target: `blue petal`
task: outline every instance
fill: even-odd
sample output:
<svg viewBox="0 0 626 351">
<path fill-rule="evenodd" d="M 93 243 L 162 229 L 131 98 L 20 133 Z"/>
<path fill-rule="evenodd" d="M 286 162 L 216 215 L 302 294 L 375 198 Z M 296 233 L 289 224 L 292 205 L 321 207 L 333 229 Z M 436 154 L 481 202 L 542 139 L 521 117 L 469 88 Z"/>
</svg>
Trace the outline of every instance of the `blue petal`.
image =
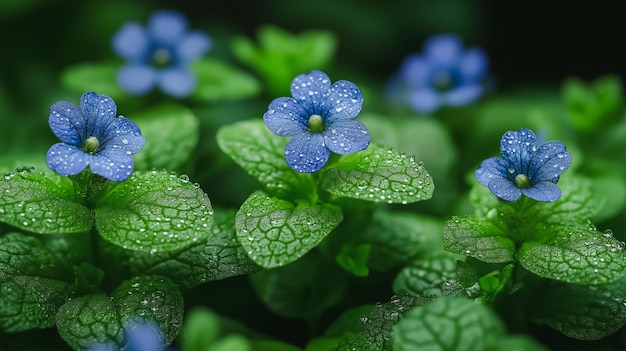
<svg viewBox="0 0 626 351">
<path fill-rule="evenodd" d="M 75 175 L 84 170 L 89 162 L 90 156 L 78 147 L 61 143 L 56 143 L 49 148 L 46 157 L 46 162 L 49 168 L 55 172 L 62 175 Z"/>
<path fill-rule="evenodd" d="M 504 134 L 501 140 L 500 152 L 502 157 L 510 171 L 514 169 L 517 174 L 524 174 L 530 177 L 529 174 L 529 169 L 531 157 L 536 152 L 536 138 L 534 133 L 528 129 L 523 128 L 516 131 L 509 131 Z"/>
<path fill-rule="evenodd" d="M 441 103 L 439 95 L 435 92 L 429 89 L 421 89 L 417 90 L 412 90 L 407 93 L 407 103 L 411 108 L 417 112 L 422 113 L 429 113 L 433 112 L 438 109 Z"/>
<path fill-rule="evenodd" d="M 554 181 L 559 178 L 559 176 L 569 168 L 572 160 L 571 155 L 566 149 L 565 145 L 559 141 L 550 141 L 541 145 L 533 156 L 530 162 L 530 168 L 528 174 L 529 177 L 533 183 L 543 181 Z"/>
<path fill-rule="evenodd" d="M 149 47 L 147 34 L 144 29 L 138 23 L 129 23 L 122 26 L 112 38 L 112 46 L 114 51 L 121 57 L 136 63 L 140 62 L 146 59 L 146 53 Z"/>
<path fill-rule="evenodd" d="M 370 140 L 370 136 L 368 131 L 364 124 L 358 121 L 352 120 L 340 120 L 327 126 L 327 129 L 321 134 L 323 134 L 326 147 L 337 154 L 348 154 L 364 150 L 369 144 Z"/>
<path fill-rule="evenodd" d="M 112 123 L 115 119 L 117 114 L 117 108 L 113 99 L 105 95 L 92 92 L 88 92 L 83 94 L 80 100 L 80 105 L 87 122 L 87 130 L 85 136 L 86 137 L 94 136 L 100 139 L 104 136 L 104 133 L 108 125 Z"/>
<path fill-rule="evenodd" d="M 96 174 L 113 181 L 122 181 L 129 177 L 134 168 L 134 161 L 132 156 L 128 154 L 123 150 L 117 149 L 105 149 L 91 156 L 89 163 L 91 170 Z"/>
<path fill-rule="evenodd" d="M 329 89 L 327 97 L 323 102 L 323 107 L 326 112 L 322 117 L 324 117 L 325 124 L 333 123 L 338 120 L 353 118 L 359 114 L 361 110 L 363 102 L 363 96 L 359 88 L 351 82 L 345 80 L 341 80 L 334 83 Z"/>
<path fill-rule="evenodd" d="M 442 98 L 445 100 L 445 104 L 453 106 L 461 106 L 466 105 L 477 100 L 483 94 L 483 90 L 482 86 L 478 85 L 466 85 L 457 87 L 445 93 Z"/>
<path fill-rule="evenodd" d="M 70 102 L 61 101 L 52 105 L 50 109 L 49 120 L 48 119 L 49 125 L 52 131 L 59 139 L 65 143 L 76 146 L 81 147 L 83 139 L 87 139 L 84 135 L 86 128 L 86 120 L 79 108 Z"/>
<path fill-rule="evenodd" d="M 126 328 L 126 334 L 127 344 L 124 350 L 141 351 L 160 351 L 165 343 L 165 338 L 161 330 L 157 326 L 152 323 L 144 322 L 146 323 L 134 323 Z"/>
<path fill-rule="evenodd" d="M 511 181 L 506 179 L 500 178 L 494 178 L 489 181 L 488 187 L 493 194 L 499 198 L 508 201 L 515 201 L 520 198 L 521 192 L 519 188 Z"/>
<path fill-rule="evenodd" d="M 307 132 L 294 136 L 287 144 L 284 151 L 285 158 L 288 165 L 294 170 L 298 172 L 311 173 L 318 171 L 325 165 L 328 160 L 330 153 L 329 149 L 325 146 L 322 134 L 318 133 L 309 133 Z"/>
<path fill-rule="evenodd" d="M 185 16 L 178 12 L 174 11 L 161 10 L 154 13 L 151 17 L 148 24 L 148 33 L 151 39 L 159 44 L 174 45 L 178 43 L 184 36 L 187 29 L 187 20 Z"/>
<path fill-rule="evenodd" d="M 420 55 L 412 54 L 407 57 L 403 62 L 400 69 L 400 73 L 402 78 L 406 84 L 410 87 L 417 88 L 421 88 L 428 85 L 429 80 L 432 70 L 426 61 Z"/>
<path fill-rule="evenodd" d="M 487 55 L 482 49 L 476 48 L 472 48 L 467 50 L 463 55 L 459 64 L 459 70 L 461 73 L 464 81 L 468 81 L 477 82 L 484 78 L 487 73 L 489 64 L 489 60 Z"/>
<path fill-rule="evenodd" d="M 561 194 L 561 190 L 557 185 L 550 181 L 543 181 L 535 184 L 530 188 L 525 189 L 521 189 L 521 192 L 528 197 L 538 201 L 549 202 L 554 202 L 560 198 Z"/>
<path fill-rule="evenodd" d="M 110 343 L 101 343 L 97 342 L 93 344 L 86 350 L 89 351 L 115 351 L 120 349 L 116 346 Z"/>
<path fill-rule="evenodd" d="M 496 157 L 492 157 L 483 161 L 478 169 L 476 169 L 475 174 L 477 181 L 481 184 L 488 187 L 490 181 L 496 178 L 503 179 L 507 179 L 508 177 L 506 168 L 503 164 L 502 160 Z"/>
<path fill-rule="evenodd" d="M 185 38 L 177 45 L 176 50 L 177 55 L 181 60 L 185 62 L 195 60 L 199 58 L 211 49 L 212 43 L 211 38 L 202 32 L 194 31 L 185 36 Z"/>
<path fill-rule="evenodd" d="M 267 112 L 262 116 L 267 127 L 275 134 L 282 136 L 292 136 L 308 130 L 308 118 L 310 117 L 302 107 L 294 98 L 282 97 L 273 100 L 270 104 Z"/>
<path fill-rule="evenodd" d="M 194 90 L 196 86 L 196 79 L 193 74 L 181 68 L 173 68 L 162 71 L 157 81 L 159 86 L 162 91 L 171 96 L 178 98 L 183 98 L 189 96 Z"/>
<path fill-rule="evenodd" d="M 325 100 L 331 85 L 329 77 L 323 72 L 314 70 L 309 74 L 302 74 L 295 77 L 291 84 L 291 94 L 303 107 L 307 113 L 308 116 L 315 114 L 322 116 L 323 112 L 321 109 L 323 100 Z"/>
<path fill-rule="evenodd" d="M 101 144 L 101 148 L 105 149 L 108 148 L 115 148 L 124 150 L 129 154 L 134 154 L 141 150 L 145 143 L 145 139 L 141 134 L 139 127 L 132 121 L 124 117 L 118 117 L 108 128 L 105 138 Z"/>
<path fill-rule="evenodd" d="M 150 66 L 140 65 L 135 65 L 133 66 L 127 66 L 120 68 L 117 74 L 117 82 L 127 93 L 134 95 L 142 95 L 150 91 L 153 87 L 156 80 L 156 76 L 154 71 Z"/>
<path fill-rule="evenodd" d="M 430 64 L 440 67 L 445 66 L 445 67 L 454 66 L 462 53 L 462 44 L 460 39 L 455 35 L 440 35 L 429 38 L 424 46 L 424 55 Z"/>
</svg>

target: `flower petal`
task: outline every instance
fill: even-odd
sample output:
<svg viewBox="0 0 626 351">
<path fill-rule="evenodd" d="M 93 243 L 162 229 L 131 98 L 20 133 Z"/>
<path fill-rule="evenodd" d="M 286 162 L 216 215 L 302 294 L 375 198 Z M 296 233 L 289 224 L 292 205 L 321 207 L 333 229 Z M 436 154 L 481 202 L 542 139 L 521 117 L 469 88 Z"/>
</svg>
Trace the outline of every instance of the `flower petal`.
<svg viewBox="0 0 626 351">
<path fill-rule="evenodd" d="M 511 181 L 506 179 L 500 178 L 494 178 L 489 181 L 488 186 L 492 193 L 497 196 L 497 197 L 507 201 L 515 201 L 520 198 L 521 192 L 519 188 Z"/>
<path fill-rule="evenodd" d="M 554 181 L 558 180 L 559 176 L 568 169 L 572 161 L 571 154 L 566 150 L 566 146 L 561 141 L 550 141 L 541 145 L 531 159 L 528 175 L 532 182 L 549 181 Z"/>
<path fill-rule="evenodd" d="M 81 147 L 82 142 L 85 138 L 84 134 L 86 129 L 86 121 L 80 109 L 75 105 L 69 102 L 61 101 L 51 105 L 48 122 L 52 131 L 62 142 L 79 147 Z"/>
<path fill-rule="evenodd" d="M 325 165 L 328 160 L 330 153 L 329 149 L 325 146 L 322 134 L 318 133 L 311 133 L 307 132 L 294 136 L 287 144 L 284 151 L 285 158 L 288 165 L 294 170 L 298 172 L 311 173 L 318 171 Z"/>
<path fill-rule="evenodd" d="M 483 87 L 477 84 L 475 85 L 468 85 L 460 86 L 456 87 L 444 94 L 442 98 L 447 105 L 454 106 L 461 106 L 466 105 L 476 100 L 482 96 L 483 92 Z"/>
<path fill-rule="evenodd" d="M 121 57 L 136 63 L 144 60 L 148 46 L 148 38 L 147 34 L 140 24 L 136 23 L 127 23 L 120 28 L 112 38 L 112 49 Z"/>
<path fill-rule="evenodd" d="M 488 57 L 482 49 L 478 48 L 469 48 L 463 54 L 459 64 L 459 70 L 462 76 L 462 80 L 465 82 L 471 81 L 472 82 L 476 82 L 482 79 L 487 74 L 489 63 Z"/>
<path fill-rule="evenodd" d="M 438 109 L 441 103 L 440 97 L 435 91 L 428 89 L 420 89 L 418 90 L 412 90 L 407 93 L 407 103 L 411 108 L 417 112 L 422 113 L 431 113 Z"/>
<path fill-rule="evenodd" d="M 475 176 L 478 182 L 483 185 L 488 187 L 489 182 L 493 179 L 499 178 L 500 179 L 508 179 L 507 170 L 502 161 L 502 160 L 496 157 L 492 157 L 483 161 L 480 166 L 475 172 Z"/>
<path fill-rule="evenodd" d="M 536 152 L 536 139 L 535 135 L 531 130 L 523 128 L 516 131 L 509 131 L 504 134 L 501 140 L 500 150 L 502 158 L 505 162 L 510 173 L 513 169 L 518 174 L 526 174 L 530 179 L 529 168 L 531 161 L 531 156 Z"/>
<path fill-rule="evenodd" d="M 123 181 L 131 174 L 134 168 L 134 161 L 132 156 L 128 154 L 123 150 L 117 149 L 103 149 L 97 154 L 91 155 L 90 166 L 91 170 L 96 174 L 113 181 Z"/>
<path fill-rule="evenodd" d="M 114 148 L 126 150 L 127 153 L 132 154 L 136 153 L 141 150 L 145 143 L 145 137 L 142 136 L 139 127 L 132 121 L 124 117 L 119 117 L 108 127 L 105 139 L 101 144 L 101 149 Z"/>
<path fill-rule="evenodd" d="M 88 164 L 90 159 L 90 155 L 86 153 L 78 147 L 61 143 L 56 143 L 49 148 L 46 157 L 46 162 L 49 168 L 55 172 L 62 175 L 75 175 L 83 171 Z"/>
<path fill-rule="evenodd" d="M 401 65 L 400 73 L 404 81 L 410 87 L 417 88 L 421 88 L 428 85 L 430 76 L 432 72 L 431 68 L 422 56 L 415 54 L 411 54 L 405 59 Z"/>
<path fill-rule="evenodd" d="M 291 84 L 291 95 L 302 105 L 308 116 L 316 114 L 323 116 L 322 103 L 326 98 L 330 85 L 330 78 L 323 72 L 314 70 L 309 74 L 302 74 L 295 77 Z"/>
<path fill-rule="evenodd" d="M 187 34 L 183 40 L 179 42 L 176 48 L 176 53 L 179 59 L 185 62 L 196 60 L 209 51 L 212 45 L 212 42 L 209 36 L 201 32 L 197 31 L 194 31 Z"/>
<path fill-rule="evenodd" d="M 183 98 L 189 96 L 194 90 L 196 86 L 196 78 L 192 73 L 182 68 L 173 68 L 162 71 L 158 79 L 158 85 L 163 92 L 177 98 Z"/>
<path fill-rule="evenodd" d="M 292 136 L 308 130 L 308 118 L 310 117 L 302 107 L 294 98 L 282 97 L 273 100 L 270 104 L 267 112 L 262 116 L 267 127 L 275 134 L 282 136 Z"/>
<path fill-rule="evenodd" d="M 363 102 L 363 96 L 359 88 L 352 82 L 344 80 L 341 80 L 334 83 L 328 91 L 326 99 L 321 103 L 325 112 L 322 116 L 326 124 L 332 123 L 338 120 L 353 118 L 359 114 L 361 110 Z"/>
<path fill-rule="evenodd" d="M 521 189 L 521 192 L 528 197 L 538 201 L 549 202 L 554 202 L 559 199 L 561 195 L 561 191 L 559 187 L 554 183 L 550 181 L 543 181 L 534 184 L 531 188 Z"/>
<path fill-rule="evenodd" d="M 326 147 L 337 154 L 348 154 L 364 150 L 369 144 L 370 140 L 370 136 L 368 131 L 364 124 L 358 121 L 352 120 L 340 120 L 327 126 L 327 129 L 321 134 L 323 134 Z"/>
<path fill-rule="evenodd" d="M 446 67 L 455 65 L 462 52 L 462 44 L 460 39 L 455 35 L 437 35 L 427 40 L 423 50 L 426 58 L 430 64 L 439 67 Z"/>
<path fill-rule="evenodd" d="M 184 36 L 187 29 L 187 20 L 185 16 L 180 13 L 175 11 L 162 10 L 154 13 L 149 20 L 147 29 L 150 38 L 159 44 L 174 45 L 178 43 Z"/>
<path fill-rule="evenodd" d="M 83 114 L 87 121 L 87 133 L 83 136 L 87 137 L 94 136 L 100 139 L 104 136 L 104 133 L 108 125 L 112 123 L 115 119 L 117 114 L 117 107 L 113 99 L 108 96 L 101 94 L 97 94 L 93 92 L 87 92 L 81 96 L 80 103 Z"/>
<path fill-rule="evenodd" d="M 150 91 L 153 87 L 155 83 L 156 77 L 154 70 L 150 66 L 140 65 L 133 65 L 131 66 L 125 66 L 119 69 L 117 75 L 117 82 L 127 93 L 134 95 L 142 95 Z"/>
</svg>

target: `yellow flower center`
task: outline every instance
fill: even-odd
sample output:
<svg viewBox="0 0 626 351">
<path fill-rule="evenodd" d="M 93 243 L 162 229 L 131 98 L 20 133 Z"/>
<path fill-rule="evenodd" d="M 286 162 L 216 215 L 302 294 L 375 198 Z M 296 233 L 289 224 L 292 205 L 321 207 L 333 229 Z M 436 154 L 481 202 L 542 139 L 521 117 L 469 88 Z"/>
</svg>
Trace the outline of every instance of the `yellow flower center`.
<svg viewBox="0 0 626 351">
<path fill-rule="evenodd" d="M 324 131 L 324 125 L 323 120 L 321 116 L 316 114 L 314 114 L 309 118 L 308 123 L 310 132 L 319 133 L 323 131 Z"/>
<path fill-rule="evenodd" d="M 82 148 L 84 151 L 92 154 L 97 152 L 99 148 L 100 144 L 98 139 L 94 136 L 90 136 L 90 137 L 86 139 L 83 148 Z"/>
<path fill-rule="evenodd" d="M 523 189 L 529 188 L 531 187 L 531 183 L 529 178 L 524 174 L 517 174 L 515 178 L 515 184 L 518 188 Z"/>
</svg>

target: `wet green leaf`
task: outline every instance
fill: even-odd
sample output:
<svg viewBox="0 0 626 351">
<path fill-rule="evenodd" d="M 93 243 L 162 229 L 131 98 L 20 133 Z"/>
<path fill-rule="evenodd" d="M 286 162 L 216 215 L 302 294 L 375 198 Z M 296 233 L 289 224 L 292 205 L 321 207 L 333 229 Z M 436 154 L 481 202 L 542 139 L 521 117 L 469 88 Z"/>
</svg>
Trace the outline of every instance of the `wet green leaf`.
<svg viewBox="0 0 626 351">
<path fill-rule="evenodd" d="M 124 182 L 113 184 L 103 192 L 97 200 L 95 212 L 97 230 L 104 239 L 123 248 L 153 253 L 180 249 L 205 238 L 210 235 L 213 222 L 213 211 L 208 196 L 185 175 L 180 176 L 165 172 L 151 171 L 147 172 L 135 172 Z"/>
<path fill-rule="evenodd" d="M 93 224 L 90 211 L 80 203 L 74 192 L 73 184 L 67 177 L 39 172 L 20 171 L 8 173 L 0 178 L 0 221 L 25 230 L 41 234 L 76 233 L 90 231 Z"/>
<path fill-rule="evenodd" d="M 236 227 L 238 240 L 246 250 L 250 258 L 257 264 L 265 268 L 280 267 L 296 260 L 308 252 L 320 242 L 341 222 L 343 217 L 341 209 L 333 205 L 327 204 L 294 203 L 273 197 L 261 191 L 257 191 L 250 196 L 239 209 L 236 215 Z"/>
<path fill-rule="evenodd" d="M 321 188 L 335 195 L 376 202 L 382 202 L 390 204 L 406 204 L 430 199 L 434 190 L 434 184 L 432 179 L 421 162 L 416 161 L 414 157 L 387 147 L 372 144 L 365 150 L 352 154 L 342 156 L 337 163 L 330 165 L 322 174 L 320 180 Z"/>
<path fill-rule="evenodd" d="M 515 253 L 515 244 L 510 238 L 506 237 L 502 229 L 497 227 L 491 222 L 468 216 L 463 217 L 453 216 L 446 224 L 443 231 L 443 247 L 450 252 L 475 258 L 481 261 L 493 263 L 500 263 L 512 261 Z"/>
<path fill-rule="evenodd" d="M 457 278 L 457 270 L 456 263 L 459 256 L 445 251 L 436 251 L 427 254 L 417 259 L 398 273 L 393 283 L 393 289 L 394 293 L 400 296 L 408 293 L 414 296 L 420 296 L 426 298 L 439 297 L 444 296 L 444 285 L 448 280 Z"/>
</svg>

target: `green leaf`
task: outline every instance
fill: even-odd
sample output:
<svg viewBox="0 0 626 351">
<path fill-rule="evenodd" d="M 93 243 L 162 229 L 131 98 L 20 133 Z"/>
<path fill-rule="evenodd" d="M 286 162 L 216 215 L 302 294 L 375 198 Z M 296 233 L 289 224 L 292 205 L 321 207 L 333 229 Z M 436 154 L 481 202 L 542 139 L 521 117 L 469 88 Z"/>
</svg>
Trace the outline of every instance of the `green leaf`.
<svg viewBox="0 0 626 351">
<path fill-rule="evenodd" d="M 190 109 L 183 106 L 169 103 L 157 106 L 132 116 L 132 120 L 140 127 L 142 134 L 146 139 L 146 143 L 142 150 L 134 156 L 136 170 L 165 169 L 173 170 L 178 168 L 188 160 L 197 144 L 199 137 L 199 120 Z"/>
<path fill-rule="evenodd" d="M 342 156 L 337 163 L 330 166 L 321 175 L 320 184 L 321 188 L 335 195 L 376 202 L 404 204 L 430 199 L 434 190 L 434 183 L 421 162 L 417 162 L 414 157 L 377 144 L 370 144 L 366 150 L 352 154 Z"/>
<path fill-rule="evenodd" d="M 266 192 L 279 197 L 286 197 L 291 196 L 295 198 L 301 197 L 310 198 L 311 194 L 315 194 L 315 185 L 310 175 L 295 172 L 286 163 L 283 151 L 288 139 L 275 135 L 269 131 L 261 119 L 254 119 L 226 125 L 217 131 L 217 141 L 220 148 L 248 173 L 260 181 Z"/>
<path fill-rule="evenodd" d="M 504 334 L 504 326 L 495 313 L 486 305 L 477 303 L 470 299 L 453 297 L 442 297 L 422 306 L 414 308 L 410 311 L 392 328 L 393 351 L 416 350 L 439 350 L 445 351 L 459 350 L 486 350 Z"/>
<path fill-rule="evenodd" d="M 248 98 L 258 95 L 261 91 L 261 86 L 258 80 L 249 74 L 227 63 L 213 59 L 206 58 L 197 61 L 192 64 L 192 70 L 195 74 L 197 78 L 197 84 L 196 88 L 190 97 L 197 101 L 214 102 L 222 100 L 232 100 Z"/>
<path fill-rule="evenodd" d="M 253 288 L 269 310 L 278 315 L 286 318 L 311 319 L 321 316 L 323 312 L 342 298 L 346 292 L 347 284 L 346 274 L 341 270 L 336 269 L 334 262 L 325 260 L 316 250 L 294 262 L 285 266 L 258 272 L 250 277 Z"/>
<path fill-rule="evenodd" d="M 71 300 L 64 304 L 59 310 L 56 316 L 56 327 L 61 337 L 75 350 L 84 350 L 90 348 L 93 343 L 112 343 L 119 346 L 123 345 L 124 335 L 123 325 L 120 319 L 120 316 L 113 301 L 107 296 L 103 294 L 94 294 L 79 297 Z"/>
<path fill-rule="evenodd" d="M 125 327 L 132 323 L 146 319 L 155 323 L 163 332 L 165 336 L 165 342 L 163 346 L 169 345 L 178 334 L 183 322 L 184 301 L 181 293 L 174 283 L 166 278 L 158 276 L 139 276 L 126 281 L 111 293 L 111 297 L 116 305 L 122 323 Z"/>
<path fill-rule="evenodd" d="M 57 310 L 66 300 L 74 295 L 74 287 L 64 279 L 71 277 L 69 268 L 46 248 L 37 239 L 17 233 L 8 233 L 0 238 L 0 301 L 0 330 L 12 333 L 37 328 L 48 328 L 54 326 L 54 316 Z"/>
<path fill-rule="evenodd" d="M 399 268 L 405 265 L 421 253 L 437 250 L 442 247 L 441 234 L 443 227 L 443 222 L 436 218 L 409 212 L 378 210 L 373 213 L 372 221 L 361 235 L 356 239 L 357 243 L 368 243 L 372 245 L 368 266 L 374 271 L 386 271 Z"/>
<path fill-rule="evenodd" d="M 209 198 L 200 188 L 191 183 L 186 175 L 177 176 L 166 172 L 151 171 L 147 172 L 135 172 L 124 182 L 116 183 L 107 188 L 96 201 L 95 217 L 97 230 L 104 239 L 123 248 L 154 253 L 179 249 L 196 242 L 210 234 L 213 221 L 213 212 Z"/>
<path fill-rule="evenodd" d="M 290 202 L 270 196 L 262 191 L 256 191 L 241 206 L 236 215 L 236 227 L 238 240 L 246 250 L 252 261 L 265 268 L 270 268 L 283 266 L 300 258 L 320 242 L 341 222 L 343 217 L 341 209 L 329 204 L 320 204 L 300 203 L 296 205 Z"/>
<path fill-rule="evenodd" d="M 507 237 L 503 231 L 492 223 L 488 221 L 478 219 L 468 216 L 463 217 L 455 216 L 448 221 L 445 226 L 443 232 L 443 243 L 444 249 L 457 254 L 473 257 L 481 261 L 493 263 L 500 263 L 512 261 L 515 253 L 515 245 L 513 241 Z"/>
<path fill-rule="evenodd" d="M 181 343 L 181 349 L 187 351 L 206 351 L 210 350 L 210 347 L 218 337 L 220 333 L 220 322 L 218 316 L 208 309 L 201 307 L 195 307 L 187 314 L 182 328 L 180 337 Z"/>
<path fill-rule="evenodd" d="M 529 310 L 529 314 L 535 322 L 548 325 L 558 330 L 569 337 L 582 340 L 599 340 L 614 333 L 626 324 L 626 309 L 624 292 L 626 291 L 626 278 L 622 278 L 609 284 L 589 286 L 563 283 L 552 285 L 535 296 Z"/>
<path fill-rule="evenodd" d="M 93 225 L 90 211 L 80 203 L 75 194 L 72 182 L 66 177 L 38 172 L 23 172 L 8 173 L 0 178 L 0 221 L 25 230 L 41 234 L 74 233 L 90 231 Z"/>
<path fill-rule="evenodd" d="M 624 251 L 624 243 L 613 237 L 611 232 L 601 233 L 588 223 L 582 223 L 577 225 L 548 228 L 544 229 L 545 233 L 550 233 L 551 238 L 546 241 L 530 241 L 523 243 L 517 253 L 517 259 L 523 267 L 536 274 L 543 277 L 571 283 L 587 285 L 592 284 L 604 284 L 612 282 L 626 274 L 626 251 Z"/>
<path fill-rule="evenodd" d="M 296 36 L 273 25 L 263 25 L 258 32 L 258 46 L 246 37 L 240 36 L 233 39 L 231 43 L 231 48 L 234 56 L 240 61 L 255 69 L 264 79 L 267 84 L 272 95 L 281 96 L 288 94 L 291 81 L 296 75 L 308 72 L 313 69 L 323 69 L 330 61 L 336 49 L 337 41 L 333 33 L 327 31 L 311 30 L 303 32 Z"/>
<path fill-rule="evenodd" d="M 61 75 L 61 82 L 64 87 L 70 90 L 81 94 L 88 91 L 93 91 L 110 96 L 119 103 L 119 99 L 127 95 L 118 84 L 116 80 L 117 72 L 121 65 L 117 63 L 112 63 L 85 63 L 72 66 L 63 71 Z"/>
<path fill-rule="evenodd" d="M 570 119 L 573 125 L 579 129 L 585 131 L 594 130 L 604 122 L 601 121 L 609 117 L 621 107 L 623 103 L 623 91 L 620 78 L 614 75 L 609 75 L 598 78 L 589 84 L 588 84 L 577 78 L 572 77 L 565 80 L 562 89 L 562 93 Z"/>
<path fill-rule="evenodd" d="M 367 262 L 372 246 L 371 244 L 362 244 L 355 247 L 344 245 L 340 253 L 336 257 L 337 263 L 343 268 L 356 276 L 365 277 L 369 274 L 369 270 L 367 266 Z"/>
<path fill-rule="evenodd" d="M 245 337 L 238 335 L 229 335 L 214 343 L 208 351 L 255 351 L 257 350 L 252 348 L 249 341 Z"/>
<path fill-rule="evenodd" d="M 409 293 L 414 296 L 420 296 L 425 298 L 440 297 L 445 295 L 443 286 L 447 281 L 457 278 L 457 269 L 456 265 L 458 257 L 457 255 L 444 251 L 435 251 L 417 259 L 410 265 L 401 270 L 393 281 L 393 292 L 399 296 Z"/>
<path fill-rule="evenodd" d="M 367 321 L 367 316 L 371 313 L 375 306 L 374 304 L 368 304 L 355 307 L 344 311 L 325 331 L 324 336 L 327 337 L 338 338 L 349 332 L 361 333 L 363 326 L 363 321 Z"/>
<path fill-rule="evenodd" d="M 350 332 L 344 335 L 338 342 L 336 348 L 331 350 L 340 351 L 352 351 L 356 350 L 363 351 L 378 351 L 383 350 L 378 346 L 374 343 L 370 341 L 363 335 Z"/>
<path fill-rule="evenodd" d="M 507 336 L 499 339 L 494 342 L 491 349 L 494 350 L 519 351 L 551 351 L 547 347 L 534 340 L 530 336 L 522 335 L 517 335 L 513 336 Z"/>
<path fill-rule="evenodd" d="M 188 289 L 203 283 L 238 275 L 251 274 L 261 269 L 252 262 L 238 240 L 234 226 L 234 216 L 228 216 L 228 220 L 221 223 L 215 223 L 211 234 L 184 248 L 169 252 L 152 254 L 138 251 L 133 252 L 130 260 L 131 270 L 136 273 L 166 276 L 176 283 L 182 289 Z"/>
</svg>

